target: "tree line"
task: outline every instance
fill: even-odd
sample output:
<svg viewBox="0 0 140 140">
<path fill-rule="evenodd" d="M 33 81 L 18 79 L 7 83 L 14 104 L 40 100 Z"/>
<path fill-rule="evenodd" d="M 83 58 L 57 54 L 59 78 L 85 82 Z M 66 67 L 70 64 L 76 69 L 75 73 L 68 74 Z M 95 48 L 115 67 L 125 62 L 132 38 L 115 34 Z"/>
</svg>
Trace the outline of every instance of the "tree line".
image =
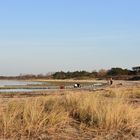
<svg viewBox="0 0 140 140">
<path fill-rule="evenodd" d="M 21 78 L 21 80 L 28 79 L 91 79 L 95 78 L 102 79 L 111 77 L 115 79 L 132 79 L 136 80 L 138 79 L 139 81 L 140 77 L 140 67 L 133 67 L 132 70 L 120 68 L 112 68 L 108 70 L 100 69 L 102 70 L 89 72 L 87 71 L 79 71 L 69 72 L 71 71 L 66 72 L 62 71 L 53 73 L 45 74 L 47 75 L 40 74 L 36 75 L 32 74 L 21 74 L 18 76 L 0 76 L 0 79 L 16 79 L 20 80 Z"/>
<path fill-rule="evenodd" d="M 114 77 L 116 79 L 126 78 L 126 79 L 130 77 L 140 75 L 140 70 L 135 70 L 133 69 L 131 70 L 119 68 L 111 68 L 110 70 L 106 70 L 102 69 L 97 72 L 97 71 L 88 72 L 86 71 L 80 71 L 68 72 L 70 71 L 66 72 L 62 71 L 54 73 L 52 76 L 54 79 L 74 79 L 72 78 L 79 79 L 95 78 L 101 78 L 101 79 L 110 77 Z"/>
</svg>

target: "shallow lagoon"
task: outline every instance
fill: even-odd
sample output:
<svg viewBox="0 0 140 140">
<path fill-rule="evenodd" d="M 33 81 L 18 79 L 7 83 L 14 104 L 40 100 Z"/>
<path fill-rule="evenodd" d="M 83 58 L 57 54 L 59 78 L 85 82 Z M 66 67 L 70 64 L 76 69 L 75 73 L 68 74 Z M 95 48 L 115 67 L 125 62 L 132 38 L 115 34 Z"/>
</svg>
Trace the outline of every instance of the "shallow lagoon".
<svg viewBox="0 0 140 140">
<path fill-rule="evenodd" d="M 49 90 L 56 90 L 60 89 L 60 85 L 63 83 L 59 82 L 57 83 L 45 82 L 36 82 L 28 81 L 12 80 L 0 80 L 0 93 L 9 92 L 32 92 L 36 91 Z M 83 83 L 85 84 L 80 84 L 83 86 L 79 89 L 95 89 L 100 88 L 104 86 L 106 86 L 102 83 Z M 73 84 L 75 83 L 69 83 L 65 84 L 62 85 L 65 85 L 65 89 L 73 89 Z"/>
</svg>

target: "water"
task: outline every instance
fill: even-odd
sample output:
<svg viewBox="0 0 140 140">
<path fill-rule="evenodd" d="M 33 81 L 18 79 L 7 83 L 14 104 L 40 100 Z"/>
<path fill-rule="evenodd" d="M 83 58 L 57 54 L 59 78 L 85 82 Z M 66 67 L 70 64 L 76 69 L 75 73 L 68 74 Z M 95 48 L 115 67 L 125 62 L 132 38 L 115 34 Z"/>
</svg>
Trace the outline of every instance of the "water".
<svg viewBox="0 0 140 140">
<path fill-rule="evenodd" d="M 11 80 L 0 80 L 0 87 L 11 86 L 16 86 L 29 85 L 42 84 L 39 82 L 31 82 L 25 81 Z"/>
<path fill-rule="evenodd" d="M 0 80 L 0 84 L 1 90 L 0 88 L 0 93 L 5 92 L 31 92 L 35 91 L 50 90 L 56 90 L 60 89 L 59 85 L 50 85 L 48 81 L 46 86 L 42 88 L 40 86 L 40 88 L 35 85 L 43 84 L 40 82 L 32 82 L 26 81 L 10 80 Z M 86 84 L 82 85 L 82 87 L 78 89 L 94 89 L 101 88 L 105 86 L 103 83 L 91 83 L 93 84 L 89 83 L 91 84 Z M 74 88 L 72 83 L 71 85 L 70 83 L 70 85 L 65 86 L 65 89 L 72 89 Z M 27 85 L 33 85 L 27 88 L 25 87 L 22 88 L 22 86 L 26 86 Z M 9 86 L 18 87 L 16 88 L 9 88 L 8 90 L 8 86 L 11 87 Z M 7 88 L 2 88 L 2 87 L 6 87 Z M 17 86 L 21 86 L 20 88 Z"/>
<path fill-rule="evenodd" d="M 0 80 L 0 87 L 2 88 L 3 87 L 14 86 L 18 86 L 16 87 L 20 86 L 33 85 L 37 85 L 42 83 L 40 82 L 32 82 L 26 81 L 12 80 Z M 39 90 L 43 90 L 41 89 L 31 89 L 33 88 L 29 89 L 16 88 L 16 89 L 0 89 L 0 92 L 30 92 Z"/>
<path fill-rule="evenodd" d="M 51 90 L 49 89 L 0 89 L 0 93 L 5 92 L 3 93 L 10 92 L 29 92 L 38 91 L 47 90 Z"/>
</svg>

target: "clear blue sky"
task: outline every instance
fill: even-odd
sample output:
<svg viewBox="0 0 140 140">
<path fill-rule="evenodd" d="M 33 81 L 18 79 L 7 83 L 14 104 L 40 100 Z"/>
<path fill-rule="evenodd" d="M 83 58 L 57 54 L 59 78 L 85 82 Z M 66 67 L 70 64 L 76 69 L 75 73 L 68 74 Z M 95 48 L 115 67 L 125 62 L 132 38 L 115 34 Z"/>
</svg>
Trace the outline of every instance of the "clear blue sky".
<svg viewBox="0 0 140 140">
<path fill-rule="evenodd" d="M 34 74 L 51 72 L 63 70 L 65 71 L 84 70 L 92 71 L 93 70 L 98 70 L 102 68 L 107 69 L 113 67 L 117 67 L 130 68 L 134 66 L 140 65 L 140 0 L 1 0 L 0 3 L 0 75 L 17 75 L 20 73 L 36 73 Z"/>
</svg>

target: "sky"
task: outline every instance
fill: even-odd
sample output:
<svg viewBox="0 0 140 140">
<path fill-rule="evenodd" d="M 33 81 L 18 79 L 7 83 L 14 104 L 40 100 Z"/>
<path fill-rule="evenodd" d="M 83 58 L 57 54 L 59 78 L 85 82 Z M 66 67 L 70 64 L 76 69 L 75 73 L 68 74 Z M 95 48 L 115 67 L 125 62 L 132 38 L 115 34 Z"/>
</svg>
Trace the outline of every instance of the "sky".
<svg viewBox="0 0 140 140">
<path fill-rule="evenodd" d="M 66 71 L 85 70 L 90 71 L 102 69 L 109 69 L 113 67 L 119 67 L 131 69 L 131 67 L 140 65 L 140 7 L 140 0 L 1 0 L 0 3 L 0 75 L 19 75 L 20 73 L 25 74 L 45 74 L 49 72 L 61 71 Z"/>
</svg>

